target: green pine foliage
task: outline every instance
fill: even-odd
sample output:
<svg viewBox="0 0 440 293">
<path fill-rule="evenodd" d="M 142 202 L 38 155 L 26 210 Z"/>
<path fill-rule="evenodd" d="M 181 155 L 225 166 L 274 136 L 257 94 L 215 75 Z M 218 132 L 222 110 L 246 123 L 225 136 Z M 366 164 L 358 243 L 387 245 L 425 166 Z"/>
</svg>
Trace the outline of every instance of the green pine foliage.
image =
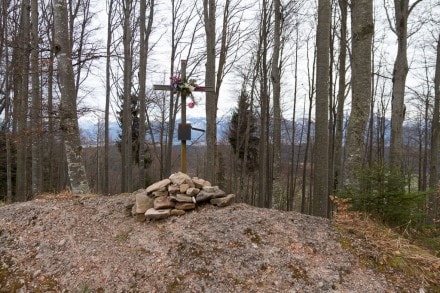
<svg viewBox="0 0 440 293">
<path fill-rule="evenodd" d="M 251 172 L 258 168 L 258 151 L 259 141 L 258 130 L 256 122 L 257 120 L 255 114 L 252 110 L 249 102 L 249 98 L 246 92 L 242 92 L 239 99 L 237 107 L 232 114 L 228 134 L 228 140 L 233 149 L 235 154 L 237 154 L 241 162 L 245 161 L 245 153 L 246 155 L 246 169 Z"/>
<path fill-rule="evenodd" d="M 406 185 L 405 180 L 401 172 L 397 170 L 391 170 L 381 164 L 362 170 L 359 174 L 359 183 L 357 187 L 352 187 L 343 191 L 341 195 L 351 198 L 351 202 L 353 209 L 365 212 L 391 225 L 405 227 L 409 226 L 414 227 L 419 227 L 423 225 L 426 214 L 425 209 L 427 192 L 406 192 Z"/>
<path fill-rule="evenodd" d="M 131 128 L 132 134 L 132 152 L 133 156 L 132 158 L 134 163 L 139 164 L 139 142 L 140 144 L 139 135 L 139 100 L 137 96 L 132 94 L 131 97 L 131 104 L 130 109 L 131 107 L 132 124 Z M 118 124 L 122 130 L 123 126 L 123 113 L 124 103 L 123 98 L 124 97 L 120 96 L 119 100 L 121 104 L 119 109 L 117 112 L 117 118 Z M 116 142 L 118 147 L 119 152 L 121 152 L 122 144 L 121 146 L 122 140 L 122 133 L 120 133 Z"/>
</svg>

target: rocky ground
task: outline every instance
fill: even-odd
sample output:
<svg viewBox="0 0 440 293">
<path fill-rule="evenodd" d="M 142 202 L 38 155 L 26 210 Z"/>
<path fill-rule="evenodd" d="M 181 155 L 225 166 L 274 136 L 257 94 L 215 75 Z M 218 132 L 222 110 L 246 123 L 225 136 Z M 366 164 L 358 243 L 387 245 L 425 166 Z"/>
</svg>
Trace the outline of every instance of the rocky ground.
<svg viewBox="0 0 440 293">
<path fill-rule="evenodd" d="M 330 221 L 296 213 L 257 208 L 242 204 L 235 204 L 221 208 L 210 205 L 202 205 L 184 215 L 155 221 L 138 222 L 131 214 L 131 207 L 135 202 L 135 195 L 121 195 L 108 197 L 88 196 L 46 196 L 29 202 L 0 206 L 0 292 L 269 292 L 430 292 L 428 284 L 400 281 L 407 279 L 397 271 L 393 277 L 365 261 L 348 248 L 346 242 Z"/>
</svg>

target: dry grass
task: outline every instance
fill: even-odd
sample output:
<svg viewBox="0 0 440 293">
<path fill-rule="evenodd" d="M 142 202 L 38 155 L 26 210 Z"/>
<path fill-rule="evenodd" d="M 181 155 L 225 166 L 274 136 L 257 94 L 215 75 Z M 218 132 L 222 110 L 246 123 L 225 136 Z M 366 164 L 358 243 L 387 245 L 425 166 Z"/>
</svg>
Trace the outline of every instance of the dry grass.
<svg viewBox="0 0 440 293">
<path fill-rule="evenodd" d="M 337 207 L 337 211 L 334 215 L 334 220 L 342 235 L 342 239 L 343 243 L 355 252 L 366 264 L 375 266 L 378 269 L 383 271 L 388 277 L 394 281 L 412 282 L 429 289 L 429 291 L 436 292 L 440 292 L 440 258 L 436 257 L 431 251 L 422 248 L 416 245 L 396 231 L 373 219 L 366 214 L 350 210 L 350 205 L 347 199 L 332 197 L 332 200 Z"/>
</svg>

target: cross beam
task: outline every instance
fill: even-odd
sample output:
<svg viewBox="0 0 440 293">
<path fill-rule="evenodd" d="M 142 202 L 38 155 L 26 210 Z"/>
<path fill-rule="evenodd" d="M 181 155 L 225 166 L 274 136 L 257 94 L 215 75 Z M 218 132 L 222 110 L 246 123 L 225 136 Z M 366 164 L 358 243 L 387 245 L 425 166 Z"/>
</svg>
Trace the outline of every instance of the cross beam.
<svg viewBox="0 0 440 293">
<path fill-rule="evenodd" d="M 186 98 L 187 94 L 186 91 L 181 91 L 181 124 L 184 128 L 187 125 L 186 120 Z M 187 166 L 186 145 L 186 140 L 181 140 L 181 172 L 187 173 Z M 177 90 L 170 85 L 153 85 L 154 90 L 158 90 L 171 91 L 173 92 Z M 181 60 L 181 79 L 186 81 L 186 72 L 187 60 Z M 202 87 L 198 86 L 193 90 L 199 92 L 212 91 L 213 89 L 209 87 Z M 173 138 L 168 138 L 171 139 Z"/>
</svg>

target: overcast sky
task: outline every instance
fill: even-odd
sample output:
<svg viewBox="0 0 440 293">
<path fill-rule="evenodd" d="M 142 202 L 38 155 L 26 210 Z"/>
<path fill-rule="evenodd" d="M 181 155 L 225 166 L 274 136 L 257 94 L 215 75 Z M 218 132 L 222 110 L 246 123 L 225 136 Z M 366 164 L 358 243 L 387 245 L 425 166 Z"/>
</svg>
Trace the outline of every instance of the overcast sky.
<svg viewBox="0 0 440 293">
<path fill-rule="evenodd" d="M 408 86 L 414 87 L 420 83 L 420 71 L 415 70 L 421 66 L 422 55 L 426 54 L 428 60 L 433 66 L 435 49 L 427 47 L 423 53 L 423 47 L 430 42 L 434 44 L 433 34 L 438 37 L 438 28 L 428 23 L 421 26 L 428 16 L 440 19 L 440 7 L 432 11 L 425 8 L 434 3 L 440 3 L 440 0 L 424 0 L 413 12 L 409 20 L 409 29 L 412 34 L 409 39 L 408 58 L 410 69 L 408 76 Z M 148 79 L 149 85 L 163 83 L 169 74 L 170 39 L 169 22 L 169 0 L 158 1 L 154 22 L 156 27 L 152 37 L 157 44 L 149 58 Z M 375 57 L 375 64 L 382 63 L 380 73 L 390 78 L 392 73 L 392 68 L 396 52 L 396 37 L 389 28 L 384 8 L 384 4 L 389 7 L 389 12 L 392 16 L 391 0 L 375 0 L 375 37 L 377 41 Z M 306 97 L 308 93 L 307 66 L 307 53 L 312 52 L 314 37 L 310 40 L 308 46 L 305 40 L 309 35 L 314 35 L 315 25 L 313 18 L 314 8 L 310 8 L 315 4 L 309 0 L 306 5 L 300 12 L 306 15 L 310 15 L 307 20 L 300 23 L 300 31 L 301 45 L 299 53 L 299 89 L 298 93 L 299 99 L 297 107 L 297 117 L 303 116 L 304 103 L 308 103 Z M 89 105 L 104 110 L 104 80 L 105 72 L 102 65 L 95 64 L 91 77 L 86 84 L 87 90 L 91 92 L 86 100 Z M 221 88 L 219 104 L 219 116 L 227 114 L 236 106 L 236 101 L 240 86 L 240 81 L 235 78 L 235 73 L 230 73 Z M 293 67 L 291 58 L 286 61 L 287 66 L 284 73 L 282 91 L 284 102 L 284 115 L 288 118 L 292 117 Z M 188 109 L 188 116 L 205 117 L 204 98 L 204 93 L 195 93 L 195 97 L 199 102 L 197 106 L 192 109 Z M 105 7 L 95 6 L 96 11 L 100 10 L 99 17 L 95 18 L 96 24 L 102 25 L 102 32 L 97 37 L 105 45 L 106 27 L 106 14 Z M 252 15 L 258 12 L 257 5 L 247 11 L 246 16 L 253 20 L 257 17 Z M 96 119 L 96 115 L 88 115 L 87 119 Z M 386 82 L 387 92 L 389 92 L 390 82 Z M 244 48 L 243 54 L 247 53 L 248 43 Z M 197 81 L 203 85 L 203 74 L 201 79 Z M 349 99 L 346 106 L 349 110 Z M 291 49 L 294 44 L 289 44 Z"/>
</svg>

